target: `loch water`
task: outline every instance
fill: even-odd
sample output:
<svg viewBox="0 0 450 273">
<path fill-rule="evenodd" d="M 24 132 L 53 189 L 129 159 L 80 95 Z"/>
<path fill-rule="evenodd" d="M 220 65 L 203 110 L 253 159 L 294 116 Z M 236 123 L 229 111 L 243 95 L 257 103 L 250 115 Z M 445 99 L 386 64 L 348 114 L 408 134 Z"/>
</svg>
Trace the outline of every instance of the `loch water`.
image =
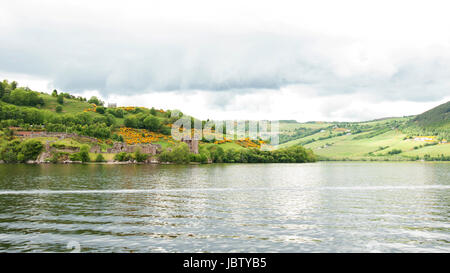
<svg viewBox="0 0 450 273">
<path fill-rule="evenodd" d="M 51 165 L 0 164 L 0 252 L 176 252 L 450 252 L 450 163 L 426 162 L 319 162 L 304 164 L 218 164 L 196 165 Z"/>
</svg>

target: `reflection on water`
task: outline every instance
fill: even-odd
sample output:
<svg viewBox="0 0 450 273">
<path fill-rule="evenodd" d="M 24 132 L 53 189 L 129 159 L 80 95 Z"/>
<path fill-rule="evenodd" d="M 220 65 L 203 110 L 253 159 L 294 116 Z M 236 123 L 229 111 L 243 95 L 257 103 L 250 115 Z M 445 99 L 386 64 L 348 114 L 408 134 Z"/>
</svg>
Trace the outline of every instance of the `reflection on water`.
<svg viewBox="0 0 450 273">
<path fill-rule="evenodd" d="M 0 165 L 0 251 L 49 251 L 68 252 L 67 244 L 72 241 L 79 242 L 82 252 L 313 252 L 446 252 L 450 251 L 450 163 L 340 163 L 305 164 L 223 164 L 186 166 L 158 165 Z"/>
</svg>

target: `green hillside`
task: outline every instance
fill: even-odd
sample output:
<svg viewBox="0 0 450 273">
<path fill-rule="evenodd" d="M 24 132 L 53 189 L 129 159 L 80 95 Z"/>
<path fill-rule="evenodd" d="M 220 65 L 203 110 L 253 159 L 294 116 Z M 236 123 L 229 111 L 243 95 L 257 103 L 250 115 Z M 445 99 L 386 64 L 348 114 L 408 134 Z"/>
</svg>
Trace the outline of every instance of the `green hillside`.
<svg viewBox="0 0 450 273">
<path fill-rule="evenodd" d="M 439 136 L 443 138 L 450 139 L 450 101 L 445 103 L 414 117 L 407 125 L 404 131 L 411 134 L 430 135 L 434 135 Z"/>
<path fill-rule="evenodd" d="M 210 162 L 227 163 L 241 162 L 262 163 L 291 163 L 313 162 L 316 158 L 311 151 L 298 146 L 272 151 L 264 151 L 259 149 L 264 142 L 260 139 L 251 140 L 247 138 L 238 140 L 224 139 L 224 132 L 212 132 L 213 139 L 208 140 L 204 138 L 199 142 L 199 149 L 190 149 L 186 143 L 171 139 L 172 124 L 182 117 L 194 122 L 196 118 L 185 115 L 179 111 L 130 106 L 124 107 L 105 107 L 103 102 L 94 96 L 88 99 L 55 90 L 50 94 L 34 91 L 26 87 L 19 87 L 17 83 L 4 80 L 0 85 L 0 162 L 11 163 L 33 161 L 40 155 L 52 152 L 51 157 L 45 159 L 51 162 L 76 161 L 148 161 L 147 155 L 121 153 L 114 149 L 114 145 L 130 145 L 135 149 L 157 147 L 157 152 L 147 152 L 154 159 L 164 162 L 187 163 L 191 161 L 202 163 Z M 54 138 L 50 133 L 60 133 Z"/>
<path fill-rule="evenodd" d="M 446 127 L 450 126 L 450 101 L 425 112 L 415 117 L 412 121 L 414 123 L 421 127 L 427 128 Z"/>
<path fill-rule="evenodd" d="M 323 160 L 426 160 L 450 160 L 450 144 L 445 142 L 450 138 L 450 101 L 417 116 L 397 118 L 387 118 L 364 122 L 297 123 L 290 122 L 286 124 L 280 123 L 280 147 L 288 147 L 299 144 L 311 149 Z M 315 124 L 315 128 L 311 130 L 311 124 Z"/>
<path fill-rule="evenodd" d="M 181 142 L 171 139 L 171 125 L 180 117 L 172 115 L 172 110 L 137 107 L 119 107 L 109 108 L 104 106 L 102 101 L 94 97 L 88 99 L 55 90 L 50 94 L 32 91 L 28 88 L 20 87 L 14 82 L 2 81 L 0 85 L 0 151 L 8 151 L 14 148 L 5 148 L 10 144 L 14 146 L 11 128 L 19 128 L 23 131 L 39 131 L 73 133 L 95 139 L 103 151 L 113 146 L 115 142 L 123 142 L 129 145 L 142 144 L 159 144 L 165 150 L 179 146 Z M 416 116 L 393 118 L 386 118 L 362 122 L 315 122 L 299 123 L 293 120 L 280 121 L 279 149 L 296 149 L 302 146 L 310 149 L 323 160 L 450 160 L 450 144 L 446 143 L 450 138 L 450 101 Z M 271 153 L 252 151 L 261 146 L 261 140 L 209 140 L 203 139 L 200 143 L 200 149 L 204 155 L 203 159 L 194 157 L 194 161 L 203 161 L 207 159 L 218 162 L 297 162 L 291 154 Z M 80 148 L 84 145 L 93 146 L 89 139 L 68 139 L 69 143 L 55 142 L 55 145 Z M 221 132 L 212 133 L 220 139 Z M 49 139 L 38 139 L 43 144 Z M 104 155 L 110 159 L 115 155 Z M 193 121 L 194 117 L 185 116 Z"/>
</svg>

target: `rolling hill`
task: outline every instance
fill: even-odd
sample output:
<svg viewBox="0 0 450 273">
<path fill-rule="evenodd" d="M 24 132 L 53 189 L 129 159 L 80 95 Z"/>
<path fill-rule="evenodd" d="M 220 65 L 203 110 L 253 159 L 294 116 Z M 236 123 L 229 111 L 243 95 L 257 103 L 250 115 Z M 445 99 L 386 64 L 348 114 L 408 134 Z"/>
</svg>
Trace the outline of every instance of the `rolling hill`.
<svg viewBox="0 0 450 273">
<path fill-rule="evenodd" d="M 418 134 L 423 134 L 440 135 L 445 138 L 450 139 L 450 101 L 427 111 L 415 117 L 408 122 L 408 127 L 412 130 L 416 130 Z"/>
<path fill-rule="evenodd" d="M 371 160 L 375 161 L 394 160 L 450 160 L 450 145 L 447 141 L 450 137 L 450 101 L 416 116 L 396 118 L 387 118 L 364 122 L 333 122 L 285 123 L 281 122 L 280 127 L 281 132 L 280 141 L 280 147 L 287 147 L 299 144 L 311 149 L 323 160 Z"/>
</svg>

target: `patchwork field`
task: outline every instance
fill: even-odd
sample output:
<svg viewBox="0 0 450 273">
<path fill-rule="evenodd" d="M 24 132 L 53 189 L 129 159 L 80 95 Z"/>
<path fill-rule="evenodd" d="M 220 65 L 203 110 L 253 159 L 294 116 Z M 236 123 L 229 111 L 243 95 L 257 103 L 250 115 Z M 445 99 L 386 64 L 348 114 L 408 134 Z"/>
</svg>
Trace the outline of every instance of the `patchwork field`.
<svg viewBox="0 0 450 273">
<path fill-rule="evenodd" d="M 391 118 L 366 122 L 354 123 L 324 123 L 321 130 L 305 136 L 280 144 L 279 147 L 287 147 L 297 145 L 302 145 L 313 150 L 322 160 L 419 160 L 428 158 L 443 157 L 450 157 L 450 144 L 441 142 L 438 138 L 433 138 L 433 141 L 416 140 L 416 136 L 408 134 L 402 131 L 402 128 L 412 117 L 404 117 L 402 118 Z M 294 124 L 290 123 L 279 127 L 282 134 L 291 135 L 293 128 L 308 128 L 310 124 L 300 123 Z"/>
</svg>

